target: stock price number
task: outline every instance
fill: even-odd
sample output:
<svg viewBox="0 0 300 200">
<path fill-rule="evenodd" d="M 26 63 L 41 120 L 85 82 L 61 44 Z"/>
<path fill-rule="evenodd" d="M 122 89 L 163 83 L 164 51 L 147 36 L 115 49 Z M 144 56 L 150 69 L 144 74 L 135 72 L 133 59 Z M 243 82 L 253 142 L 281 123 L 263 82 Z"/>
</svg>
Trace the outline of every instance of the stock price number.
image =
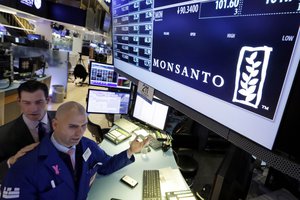
<svg viewBox="0 0 300 200">
<path fill-rule="evenodd" d="M 197 13 L 199 10 L 199 4 L 194 4 L 190 5 L 182 6 L 178 7 L 177 12 L 177 14 L 182 14 Z"/>
<path fill-rule="evenodd" d="M 237 8 L 239 5 L 240 1 L 238 0 L 217 0 L 216 2 L 215 0 L 216 6 L 216 10 L 226 9 L 233 8 Z"/>
<path fill-rule="evenodd" d="M 284 5 L 282 4 L 292 3 L 293 0 L 266 0 L 265 4 L 267 5 L 274 4 L 272 5 L 276 4 L 279 4 Z M 300 10 L 300 0 L 299 1 L 297 11 L 298 13 Z"/>
<path fill-rule="evenodd" d="M 292 2 L 292 0 L 266 0 L 266 4 L 270 4 L 279 3 L 283 3 Z"/>
</svg>

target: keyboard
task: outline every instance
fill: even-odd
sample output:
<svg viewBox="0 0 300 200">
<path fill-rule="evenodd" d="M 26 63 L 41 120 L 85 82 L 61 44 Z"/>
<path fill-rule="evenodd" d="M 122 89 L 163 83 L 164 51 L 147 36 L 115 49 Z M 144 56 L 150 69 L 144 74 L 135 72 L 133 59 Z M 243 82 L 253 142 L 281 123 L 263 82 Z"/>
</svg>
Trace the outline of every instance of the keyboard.
<svg viewBox="0 0 300 200">
<path fill-rule="evenodd" d="M 127 132 L 130 133 L 139 128 L 139 126 L 138 126 L 132 122 L 131 122 L 128 120 L 124 118 L 121 118 L 117 120 L 113 123 L 116 125 Z"/>
<path fill-rule="evenodd" d="M 162 200 L 160 184 L 159 170 L 144 170 L 143 173 L 143 200 Z"/>
</svg>

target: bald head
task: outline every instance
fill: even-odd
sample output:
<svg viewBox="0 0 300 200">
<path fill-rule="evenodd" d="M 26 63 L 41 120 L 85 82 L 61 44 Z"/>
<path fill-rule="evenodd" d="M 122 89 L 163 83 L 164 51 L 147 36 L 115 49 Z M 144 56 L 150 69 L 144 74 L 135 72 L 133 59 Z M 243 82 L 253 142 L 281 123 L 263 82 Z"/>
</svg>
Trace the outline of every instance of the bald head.
<svg viewBox="0 0 300 200">
<path fill-rule="evenodd" d="M 73 101 L 69 101 L 59 106 L 57 110 L 55 119 L 53 121 L 52 125 L 54 130 L 53 135 L 57 142 L 58 142 L 62 145 L 69 147 L 78 144 L 86 129 L 87 121 L 87 115 L 85 109 L 82 105 L 78 103 Z"/>
<path fill-rule="evenodd" d="M 63 117 L 68 114 L 72 113 L 76 113 L 80 115 L 86 115 L 86 112 L 84 107 L 80 104 L 74 101 L 70 101 L 65 103 L 61 105 L 60 105 L 56 112 L 56 118 L 58 119 Z"/>
</svg>

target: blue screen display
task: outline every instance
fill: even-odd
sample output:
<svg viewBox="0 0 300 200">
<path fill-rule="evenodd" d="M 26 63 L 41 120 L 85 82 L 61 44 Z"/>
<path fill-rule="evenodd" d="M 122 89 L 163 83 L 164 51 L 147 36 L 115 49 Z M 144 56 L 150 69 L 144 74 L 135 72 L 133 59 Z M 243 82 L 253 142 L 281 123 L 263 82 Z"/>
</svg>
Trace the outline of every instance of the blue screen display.
<svg viewBox="0 0 300 200">
<path fill-rule="evenodd" d="M 100 63 L 95 61 L 91 61 L 90 66 L 89 81 L 90 85 L 97 86 L 112 88 L 127 89 L 131 89 L 131 81 L 130 81 L 126 78 L 115 72 L 114 67 L 113 65 L 109 64 Z"/>
<path fill-rule="evenodd" d="M 112 2 L 114 58 L 114 64 L 116 68 L 145 83 L 193 109 L 264 146 L 271 149 L 279 127 L 285 106 L 297 68 L 300 56 L 299 31 L 299 23 L 300 10 L 299 1 L 291 0 L 287 1 L 235 0 L 223 0 L 207 1 L 201 0 L 191 1 L 147 0 L 135 2 L 120 0 L 116 0 Z M 230 113 L 231 117 L 226 116 Z"/>
</svg>

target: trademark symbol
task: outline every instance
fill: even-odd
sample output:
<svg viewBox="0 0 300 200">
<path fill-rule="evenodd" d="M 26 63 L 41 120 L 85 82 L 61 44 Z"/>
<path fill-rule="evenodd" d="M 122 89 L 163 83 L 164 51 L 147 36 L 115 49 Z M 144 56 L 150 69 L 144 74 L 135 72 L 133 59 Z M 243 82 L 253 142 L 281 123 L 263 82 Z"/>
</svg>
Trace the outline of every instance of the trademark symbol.
<svg viewBox="0 0 300 200">
<path fill-rule="evenodd" d="M 262 109 L 267 110 L 269 110 L 269 107 L 264 105 L 262 105 Z"/>
</svg>

